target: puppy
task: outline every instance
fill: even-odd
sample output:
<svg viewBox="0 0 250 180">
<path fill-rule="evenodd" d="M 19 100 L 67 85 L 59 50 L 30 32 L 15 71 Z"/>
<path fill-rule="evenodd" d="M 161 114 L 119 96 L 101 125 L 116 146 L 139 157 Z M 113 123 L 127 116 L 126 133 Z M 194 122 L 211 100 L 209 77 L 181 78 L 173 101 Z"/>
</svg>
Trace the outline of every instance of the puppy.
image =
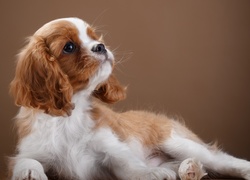
<svg viewBox="0 0 250 180">
<path fill-rule="evenodd" d="M 10 159 L 9 168 L 12 180 L 48 180 L 46 172 L 52 172 L 61 178 L 85 180 L 98 179 L 145 180 L 158 179 L 175 179 L 179 176 L 183 179 L 199 179 L 205 174 L 204 170 L 214 171 L 222 174 L 241 177 L 250 180 L 250 162 L 233 157 L 219 150 L 204 143 L 193 133 L 180 123 L 163 115 L 140 111 L 132 111 L 117 113 L 100 102 L 114 103 L 125 98 L 125 88 L 119 84 L 112 72 L 115 64 L 113 54 L 104 44 L 101 37 L 97 35 L 92 27 L 82 20 L 77 18 L 65 18 L 52 21 L 44 25 L 30 37 L 28 43 L 21 51 L 18 58 L 15 76 L 11 84 L 10 91 L 20 109 L 15 121 L 18 137 L 17 154 Z"/>
</svg>

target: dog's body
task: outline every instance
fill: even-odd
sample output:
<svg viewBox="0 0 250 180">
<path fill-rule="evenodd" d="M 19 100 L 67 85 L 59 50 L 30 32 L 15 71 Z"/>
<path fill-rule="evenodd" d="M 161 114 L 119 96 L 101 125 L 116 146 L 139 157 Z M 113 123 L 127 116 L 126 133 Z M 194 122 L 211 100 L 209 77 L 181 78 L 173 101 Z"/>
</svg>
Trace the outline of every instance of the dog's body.
<svg viewBox="0 0 250 180">
<path fill-rule="evenodd" d="M 197 162 L 201 162 L 205 169 L 228 175 L 242 177 L 250 180 L 250 162 L 232 157 L 204 143 L 194 134 L 179 122 L 162 115 L 141 111 L 131 111 L 118 114 L 94 98 L 96 97 L 104 102 L 113 103 L 125 98 L 125 89 L 118 82 L 112 74 L 114 61 L 112 53 L 106 48 L 90 26 L 82 20 L 75 18 L 67 18 L 53 21 L 45 25 L 37 31 L 20 54 L 17 66 L 16 76 L 11 85 L 11 92 L 15 96 L 17 104 L 22 106 L 16 118 L 16 125 L 19 139 L 17 155 L 10 160 L 10 168 L 12 179 L 26 179 L 47 180 L 45 173 L 51 170 L 61 177 L 69 179 L 177 179 L 180 163 L 189 158 L 194 158 L 184 164 L 184 170 L 180 168 L 179 173 L 182 179 L 200 179 L 204 174 L 201 166 L 195 166 Z"/>
</svg>

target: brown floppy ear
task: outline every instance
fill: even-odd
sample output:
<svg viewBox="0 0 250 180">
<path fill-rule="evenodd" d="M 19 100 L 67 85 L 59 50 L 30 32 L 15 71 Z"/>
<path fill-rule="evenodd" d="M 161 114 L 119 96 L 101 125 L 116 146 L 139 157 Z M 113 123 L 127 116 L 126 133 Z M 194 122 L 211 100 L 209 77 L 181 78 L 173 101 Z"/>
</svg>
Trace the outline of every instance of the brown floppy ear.
<svg viewBox="0 0 250 180">
<path fill-rule="evenodd" d="M 93 95 L 104 102 L 109 103 L 111 104 L 122 100 L 126 98 L 126 88 L 122 86 L 119 82 L 115 77 L 114 75 L 111 75 L 106 82 L 97 88 L 93 93 Z"/>
<path fill-rule="evenodd" d="M 48 114 L 56 116 L 65 115 L 65 114 L 70 115 L 73 106 L 71 103 L 71 99 L 73 90 L 68 80 L 67 76 L 63 73 L 58 64 L 56 58 L 51 55 L 47 46 L 44 39 L 40 37 L 33 37 L 30 41 L 28 45 L 22 50 L 18 57 L 18 58 L 15 76 L 10 86 L 10 93 L 14 96 L 16 104 L 21 106 L 44 110 Z"/>
</svg>

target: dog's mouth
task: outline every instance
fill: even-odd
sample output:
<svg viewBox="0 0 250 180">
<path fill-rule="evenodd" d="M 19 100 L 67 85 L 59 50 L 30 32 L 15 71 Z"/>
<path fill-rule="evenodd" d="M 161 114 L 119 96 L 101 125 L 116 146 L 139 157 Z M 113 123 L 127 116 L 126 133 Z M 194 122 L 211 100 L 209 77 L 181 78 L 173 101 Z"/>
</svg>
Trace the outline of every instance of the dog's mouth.
<svg viewBox="0 0 250 180">
<path fill-rule="evenodd" d="M 107 52 L 109 53 L 105 54 L 105 60 L 103 61 L 107 61 L 111 63 L 112 64 L 114 64 L 114 57 L 112 53 L 111 52 Z"/>
<path fill-rule="evenodd" d="M 93 55 L 92 53 L 92 57 L 93 57 L 98 61 L 99 61 L 100 64 L 109 63 L 113 66 L 114 62 L 114 58 L 112 53 L 100 54 L 98 54 L 94 53 Z"/>
</svg>

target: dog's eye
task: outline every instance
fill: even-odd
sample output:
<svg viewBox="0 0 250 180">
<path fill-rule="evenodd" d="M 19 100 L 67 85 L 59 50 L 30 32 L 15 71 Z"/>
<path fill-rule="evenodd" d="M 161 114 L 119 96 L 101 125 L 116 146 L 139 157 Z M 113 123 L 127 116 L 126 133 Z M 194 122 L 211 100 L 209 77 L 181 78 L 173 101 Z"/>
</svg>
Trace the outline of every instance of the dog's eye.
<svg viewBox="0 0 250 180">
<path fill-rule="evenodd" d="M 75 52 L 76 48 L 75 44 L 72 42 L 67 42 L 64 47 L 63 49 L 63 53 L 68 54 Z"/>
</svg>

